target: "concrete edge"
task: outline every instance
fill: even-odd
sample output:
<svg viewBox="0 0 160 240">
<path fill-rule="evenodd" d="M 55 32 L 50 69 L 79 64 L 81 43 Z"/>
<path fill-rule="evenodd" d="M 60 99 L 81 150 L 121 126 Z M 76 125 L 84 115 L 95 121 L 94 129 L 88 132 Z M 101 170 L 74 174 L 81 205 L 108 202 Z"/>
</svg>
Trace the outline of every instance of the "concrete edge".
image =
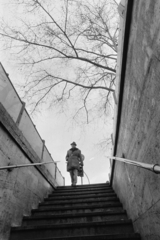
<svg viewBox="0 0 160 240">
<path fill-rule="evenodd" d="M 116 156 L 118 142 L 120 126 L 121 122 L 121 116 L 123 100 L 123 96 L 125 80 L 125 74 L 127 57 L 129 40 L 130 29 L 132 16 L 132 12 L 134 0 L 128 0 L 126 8 L 125 23 L 125 29 L 123 43 L 122 57 L 122 61 L 120 73 L 120 84 L 119 88 L 118 107 L 117 114 L 116 125 L 114 147 L 113 152 L 113 156 Z M 112 186 L 113 182 L 114 173 L 115 165 L 115 160 L 113 160 L 111 168 L 110 186 Z"/>
<path fill-rule="evenodd" d="M 7 132 L 15 143 L 21 150 L 31 163 L 40 163 L 41 161 L 40 159 L 34 151 L 31 146 L 17 126 L 11 117 L 1 103 L 0 104 L 0 123 L 2 126 Z M 47 181 L 52 187 L 54 190 L 56 187 L 56 181 L 51 175 L 45 167 L 45 166 L 41 165 L 43 166 L 34 166 Z"/>
</svg>

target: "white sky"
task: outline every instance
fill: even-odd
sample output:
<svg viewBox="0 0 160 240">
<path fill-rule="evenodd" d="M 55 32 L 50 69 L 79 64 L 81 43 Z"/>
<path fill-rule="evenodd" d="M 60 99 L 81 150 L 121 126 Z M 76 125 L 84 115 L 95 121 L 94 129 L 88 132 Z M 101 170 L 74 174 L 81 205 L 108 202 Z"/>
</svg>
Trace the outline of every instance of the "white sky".
<svg viewBox="0 0 160 240">
<path fill-rule="evenodd" d="M 109 138 L 111 134 L 113 129 L 113 125 L 111 117 L 108 118 L 107 122 L 107 126 L 104 130 L 104 126 L 100 118 L 96 123 L 89 125 L 84 129 L 74 125 L 72 121 L 68 119 L 67 115 L 57 115 L 56 111 L 52 110 L 47 110 L 36 116 L 33 120 L 41 136 L 45 141 L 48 149 L 52 156 L 55 161 L 59 161 L 58 166 L 63 176 L 65 177 L 66 185 L 70 185 L 70 177 L 68 172 L 66 172 L 66 167 L 65 158 L 67 150 L 70 148 L 70 143 L 74 141 L 77 143 L 77 146 L 82 152 L 85 156 L 84 165 L 84 170 L 88 176 L 91 183 L 95 183 L 106 182 L 108 179 L 108 174 L 110 171 L 110 167 L 109 161 L 106 157 L 107 155 L 111 155 L 111 148 L 104 150 L 103 152 L 97 144 L 101 140 L 105 138 Z M 0 60 L 5 69 L 14 85 L 23 79 L 23 75 L 18 71 L 16 65 L 10 57 L 9 54 L 5 54 L 1 52 L 0 56 Z M 83 182 L 87 184 L 88 182 L 85 176 Z M 79 178 L 78 183 L 81 184 L 81 179 Z M 5 1 L 0 0 L 0 5 Z M 1 10 L 0 15 L 4 12 Z"/>
</svg>

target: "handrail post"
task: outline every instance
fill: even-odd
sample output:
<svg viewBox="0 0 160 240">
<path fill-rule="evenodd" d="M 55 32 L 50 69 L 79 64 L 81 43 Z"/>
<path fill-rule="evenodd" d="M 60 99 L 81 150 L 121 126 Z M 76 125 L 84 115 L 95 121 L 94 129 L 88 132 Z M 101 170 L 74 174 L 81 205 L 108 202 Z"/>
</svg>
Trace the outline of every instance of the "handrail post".
<svg viewBox="0 0 160 240">
<path fill-rule="evenodd" d="M 56 181 L 57 173 L 57 163 L 55 163 L 55 179 Z"/>
<path fill-rule="evenodd" d="M 22 102 L 22 106 L 20 110 L 19 114 L 16 121 L 16 123 L 18 126 L 20 122 L 25 108 L 25 102 Z"/>
<path fill-rule="evenodd" d="M 45 140 L 42 140 L 43 145 L 42 146 L 41 161 L 42 160 L 43 160 L 44 151 L 45 145 Z"/>
</svg>

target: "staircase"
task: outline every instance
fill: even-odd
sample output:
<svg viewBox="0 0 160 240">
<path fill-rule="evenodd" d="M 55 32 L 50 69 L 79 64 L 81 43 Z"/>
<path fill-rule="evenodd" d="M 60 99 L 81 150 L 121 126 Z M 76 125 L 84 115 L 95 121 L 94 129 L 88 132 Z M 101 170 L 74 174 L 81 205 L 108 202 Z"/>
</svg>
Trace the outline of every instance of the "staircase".
<svg viewBox="0 0 160 240">
<path fill-rule="evenodd" d="M 11 229 L 10 240 L 59 240 L 99 240 L 103 239 L 104 240 L 141 240 L 139 234 L 135 234 L 133 228 L 131 220 L 128 219 L 125 211 L 123 210 L 122 205 L 111 187 L 107 184 L 92 184 L 90 185 L 84 185 L 73 187 L 69 186 L 59 187 L 46 199 L 40 204 L 38 209 L 32 211 L 31 217 L 24 217 L 23 222 L 21 227 L 14 227 Z"/>
</svg>

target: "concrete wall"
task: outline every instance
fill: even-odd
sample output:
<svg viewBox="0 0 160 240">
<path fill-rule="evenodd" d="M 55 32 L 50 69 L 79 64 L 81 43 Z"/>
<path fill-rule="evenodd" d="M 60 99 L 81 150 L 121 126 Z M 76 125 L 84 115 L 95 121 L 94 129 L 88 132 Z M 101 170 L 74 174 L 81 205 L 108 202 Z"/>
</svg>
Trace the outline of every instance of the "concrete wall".
<svg viewBox="0 0 160 240">
<path fill-rule="evenodd" d="M 23 216 L 30 215 L 32 209 L 37 208 L 38 204 L 52 191 L 54 190 L 54 185 L 56 185 L 55 179 L 52 177 L 45 167 L 32 167 L 13 169 L 12 171 L 4 170 L 0 170 L 0 240 L 7 240 L 9 237 L 10 227 L 20 225 L 22 220 Z M 0 103 L 0 167 L 2 166 L 18 164 L 28 164 L 34 162 L 38 162 L 38 158 L 31 147 L 15 124 L 13 120 Z"/>
<path fill-rule="evenodd" d="M 13 169 L 12 171 L 4 170 L 0 170 L 0 240 L 8 240 L 11 226 L 16 226 L 21 224 L 23 216 L 31 214 L 31 210 L 38 207 L 38 205 L 50 192 L 54 190 L 57 185 L 64 185 L 64 179 L 61 173 L 57 167 L 43 140 L 41 138 L 37 130 L 24 106 L 24 105 L 16 91 L 2 65 L 0 63 L 0 168 L 9 165 L 27 164 L 45 162 L 54 162 L 51 164 L 34 167 L 33 166 L 25 168 Z"/>
<path fill-rule="evenodd" d="M 52 157 L 40 136 L 23 104 L 2 65 L 0 63 L 0 167 L 10 165 L 27 164 L 45 162 L 54 162 L 51 164 L 34 167 L 32 165 L 31 167 L 14 169 L 12 171 L 4 170 L 0 170 L 0 240 L 8 240 L 11 226 L 21 225 L 21 222 L 24 215 L 30 215 L 33 208 L 37 208 L 39 203 L 52 191 L 54 190 L 57 185 L 64 185 L 64 178 L 52 158 Z"/>
<path fill-rule="evenodd" d="M 5 70 L 0 62 L 0 102 L 9 114 L 18 127 L 21 131 L 26 139 L 32 147 L 32 148 L 36 154 L 39 158 L 39 162 L 45 162 L 54 161 L 46 146 L 45 147 L 45 143 L 41 138 L 33 122 L 21 100 L 12 83 L 10 79 L 9 80 L 9 76 L 5 71 Z M 60 171 L 58 170 L 57 170 L 59 174 L 58 173 L 56 181 L 57 185 L 64 185 L 64 180 L 62 175 Z M 53 164 L 48 166 L 46 164 L 46 167 L 52 176 L 55 177 L 55 171 L 56 165 L 54 162 Z"/>
<path fill-rule="evenodd" d="M 134 0 L 132 21 L 129 42 L 129 46 L 126 69 L 123 103 L 120 129 L 118 142 L 118 146 L 116 155 L 120 157 L 124 154 L 126 158 L 146 163 L 156 164 L 160 164 L 160 0 Z M 113 180 L 113 187 L 118 195 L 128 213 L 129 217 L 133 220 L 135 230 L 141 234 L 143 240 L 160 240 L 160 175 L 157 175 L 149 171 L 121 163 L 116 162 Z"/>
</svg>

